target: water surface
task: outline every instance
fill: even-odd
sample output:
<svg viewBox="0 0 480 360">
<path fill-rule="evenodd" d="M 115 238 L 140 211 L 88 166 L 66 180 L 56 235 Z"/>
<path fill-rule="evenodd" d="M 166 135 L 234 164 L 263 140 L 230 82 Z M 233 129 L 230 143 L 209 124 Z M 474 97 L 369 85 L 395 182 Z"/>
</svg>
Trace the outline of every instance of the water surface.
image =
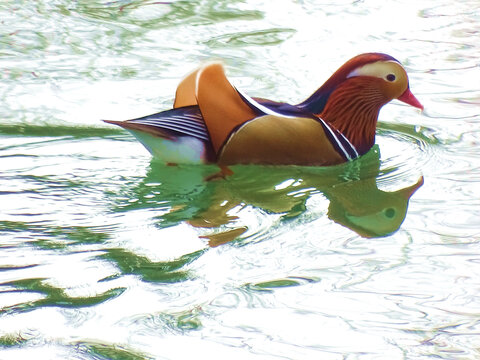
<svg viewBox="0 0 480 360">
<path fill-rule="evenodd" d="M 0 319 L 0 358 L 5 359 L 182 359 L 211 356 L 238 359 L 475 359 L 480 356 L 479 336 L 480 240 L 480 88 L 479 84 L 480 4 L 476 1 L 279 1 L 273 2 L 243 1 L 9 1 L 0 3 Z M 375 148 L 356 162 L 332 168 L 238 166 L 228 180 L 204 181 L 217 168 L 158 164 L 130 134 L 102 123 L 101 118 L 122 119 L 153 113 L 171 106 L 177 82 L 201 62 L 222 59 L 233 82 L 251 95 L 298 103 L 320 86 L 336 68 L 353 55 L 378 50 L 398 58 L 408 69 L 411 89 L 425 106 L 423 114 L 396 101 L 381 110 Z"/>
</svg>

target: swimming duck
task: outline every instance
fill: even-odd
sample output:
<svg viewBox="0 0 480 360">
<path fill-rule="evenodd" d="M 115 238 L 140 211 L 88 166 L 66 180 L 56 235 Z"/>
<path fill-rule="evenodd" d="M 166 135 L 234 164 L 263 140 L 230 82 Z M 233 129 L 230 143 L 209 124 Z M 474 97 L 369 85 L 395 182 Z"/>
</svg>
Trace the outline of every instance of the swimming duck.
<svg viewBox="0 0 480 360">
<path fill-rule="evenodd" d="M 238 164 L 308 165 L 326 166 L 338 164 L 352 160 L 368 152 L 374 144 L 377 119 L 380 109 L 391 100 L 396 99 L 423 110 L 423 106 L 410 91 L 407 73 L 399 61 L 388 55 L 380 53 L 365 53 L 352 58 L 343 65 L 316 91 L 304 101 L 295 105 L 258 98 L 252 98 L 232 85 L 226 77 L 222 64 L 217 62 L 206 64 L 186 76 L 177 87 L 173 109 L 134 119 L 123 121 L 103 120 L 108 123 L 117 125 L 131 132 L 150 152 L 153 156 L 167 163 L 186 163 L 195 164 L 216 163 L 222 166 Z"/>
</svg>

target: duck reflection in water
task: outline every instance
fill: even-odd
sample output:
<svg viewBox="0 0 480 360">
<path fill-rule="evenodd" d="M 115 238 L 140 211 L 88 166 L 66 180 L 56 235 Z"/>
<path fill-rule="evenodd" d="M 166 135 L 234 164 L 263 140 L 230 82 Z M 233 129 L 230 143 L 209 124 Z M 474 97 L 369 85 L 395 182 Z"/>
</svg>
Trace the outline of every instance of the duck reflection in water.
<svg viewBox="0 0 480 360">
<path fill-rule="evenodd" d="M 212 228 L 212 234 L 201 236 L 209 239 L 210 246 L 216 246 L 237 239 L 249 229 L 233 213 L 242 208 L 249 205 L 272 214 L 281 214 L 283 221 L 301 216 L 307 209 L 307 200 L 313 196 L 323 195 L 329 201 L 327 216 L 336 223 L 346 227 L 367 238 L 386 236 L 397 231 L 406 217 L 409 199 L 423 183 L 423 176 L 412 185 L 395 191 L 383 191 L 377 187 L 377 178 L 388 178 L 388 174 L 380 170 L 379 147 L 375 146 L 369 153 L 353 162 L 331 167 L 261 166 L 232 166 L 233 174 L 226 179 L 205 180 L 210 174 L 218 170 L 214 167 L 196 166 L 166 166 L 152 161 L 148 174 L 129 194 L 135 197 L 135 201 L 117 202 L 117 209 L 146 208 L 164 207 L 167 211 L 159 217 L 158 227 L 173 226 L 184 220 L 196 228 Z"/>
</svg>

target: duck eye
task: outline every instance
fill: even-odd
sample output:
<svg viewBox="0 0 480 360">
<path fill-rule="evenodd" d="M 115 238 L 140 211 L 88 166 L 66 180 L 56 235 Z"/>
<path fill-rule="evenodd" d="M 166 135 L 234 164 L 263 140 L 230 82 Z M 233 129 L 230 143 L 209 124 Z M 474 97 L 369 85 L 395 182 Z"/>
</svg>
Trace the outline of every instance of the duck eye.
<svg viewBox="0 0 480 360">
<path fill-rule="evenodd" d="M 386 77 L 387 80 L 391 82 L 395 81 L 396 77 L 394 74 L 388 74 Z"/>
</svg>

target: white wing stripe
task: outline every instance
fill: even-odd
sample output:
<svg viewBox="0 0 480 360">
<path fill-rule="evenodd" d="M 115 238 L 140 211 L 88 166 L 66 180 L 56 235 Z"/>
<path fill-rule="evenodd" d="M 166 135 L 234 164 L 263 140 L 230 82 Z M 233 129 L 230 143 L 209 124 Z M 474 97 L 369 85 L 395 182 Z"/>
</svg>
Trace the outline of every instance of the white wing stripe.
<svg viewBox="0 0 480 360">
<path fill-rule="evenodd" d="M 185 120 L 181 117 L 177 118 L 169 117 L 167 118 L 152 118 L 144 119 L 132 120 L 129 122 L 138 123 L 148 123 L 153 126 L 158 125 L 165 123 L 173 124 L 174 125 L 181 126 L 181 124 L 176 120 Z M 185 124 L 188 124 L 188 126 L 194 129 L 196 129 L 200 131 L 205 131 L 205 127 L 201 123 L 194 121 L 195 122 L 190 122 L 184 121 Z"/>
<path fill-rule="evenodd" d="M 245 100 L 246 100 L 254 107 L 266 114 L 271 115 L 287 118 L 293 118 L 293 116 L 290 116 L 279 113 L 272 110 L 259 103 L 250 97 L 239 90 L 235 87 L 236 91 L 240 93 Z"/>
<path fill-rule="evenodd" d="M 140 124 L 160 127 L 168 125 L 168 126 L 175 127 L 181 129 L 186 129 L 194 131 L 198 133 L 204 133 L 203 128 L 194 128 L 183 126 L 174 122 L 164 121 L 166 122 L 150 121 L 147 120 L 143 121 L 139 121 L 134 123 Z"/>
<path fill-rule="evenodd" d="M 135 123 L 145 125 L 157 127 L 161 128 L 170 129 L 176 131 L 182 132 L 186 134 L 195 134 L 203 139 L 207 140 L 209 139 L 204 129 L 197 129 L 180 125 L 174 122 L 165 122 L 151 121 L 146 120 L 142 121 L 135 121 Z"/>
</svg>

